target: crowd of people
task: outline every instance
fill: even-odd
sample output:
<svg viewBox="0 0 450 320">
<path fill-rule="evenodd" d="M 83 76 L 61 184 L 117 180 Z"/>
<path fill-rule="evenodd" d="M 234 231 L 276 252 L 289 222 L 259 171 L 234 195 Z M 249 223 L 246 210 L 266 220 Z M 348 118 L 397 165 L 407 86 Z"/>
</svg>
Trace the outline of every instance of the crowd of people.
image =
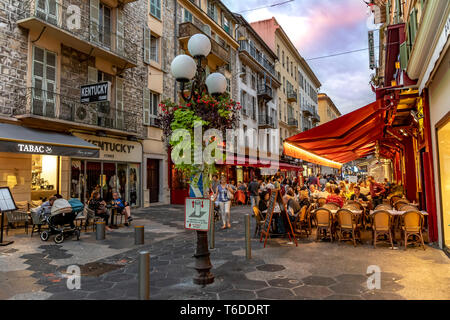
<svg viewBox="0 0 450 320">
<path fill-rule="evenodd" d="M 210 189 L 210 193 L 213 199 L 219 207 L 222 217 L 223 229 L 231 227 L 230 222 L 230 210 L 232 202 L 236 203 L 249 204 L 253 207 L 257 206 L 264 217 L 267 210 L 271 189 L 280 189 L 285 204 L 291 216 L 295 217 L 304 205 L 309 205 L 310 200 L 325 198 L 327 203 L 332 202 L 338 204 L 341 209 L 347 200 L 352 200 L 367 204 L 369 208 L 373 208 L 382 203 L 383 199 L 403 193 L 402 187 L 390 183 L 386 178 L 383 182 L 377 182 L 373 176 L 366 177 L 368 179 L 360 178 L 357 183 L 351 182 L 347 179 L 340 179 L 336 176 L 331 174 L 326 175 L 316 174 L 303 179 L 284 177 L 282 175 L 263 178 L 254 178 L 249 184 L 239 181 L 235 186 L 235 182 L 227 183 L 225 176 L 219 180 L 217 175 L 214 174 Z"/>
</svg>

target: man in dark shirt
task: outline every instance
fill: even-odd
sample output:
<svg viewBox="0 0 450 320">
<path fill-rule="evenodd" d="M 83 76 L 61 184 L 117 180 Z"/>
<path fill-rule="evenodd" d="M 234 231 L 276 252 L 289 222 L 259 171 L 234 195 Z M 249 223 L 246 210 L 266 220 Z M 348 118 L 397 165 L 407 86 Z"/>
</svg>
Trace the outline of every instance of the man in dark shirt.
<svg viewBox="0 0 450 320">
<path fill-rule="evenodd" d="M 373 203 L 373 207 L 375 207 L 378 205 L 382 203 L 382 195 L 384 194 L 385 190 L 385 189 L 383 185 L 376 182 L 373 176 L 369 176 L 368 178 L 370 185 L 370 193 Z"/>
<path fill-rule="evenodd" d="M 248 185 L 248 190 L 250 193 L 250 197 L 251 205 L 252 207 L 257 205 L 258 203 L 258 195 L 260 185 L 259 184 L 257 181 L 256 176 L 251 183 Z"/>
<path fill-rule="evenodd" d="M 354 193 L 351 195 L 350 200 L 358 201 L 362 201 L 367 202 L 368 200 L 368 198 L 364 195 L 360 193 L 360 187 L 358 186 L 354 186 Z"/>
</svg>

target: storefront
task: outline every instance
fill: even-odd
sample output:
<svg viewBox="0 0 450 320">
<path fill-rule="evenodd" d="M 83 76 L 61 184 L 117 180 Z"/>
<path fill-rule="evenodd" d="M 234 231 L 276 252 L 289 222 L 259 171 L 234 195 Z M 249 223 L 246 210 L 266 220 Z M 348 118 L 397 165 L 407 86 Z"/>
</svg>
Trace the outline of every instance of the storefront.
<svg viewBox="0 0 450 320">
<path fill-rule="evenodd" d="M 103 199 L 108 202 L 112 200 L 112 193 L 116 191 L 119 192 L 122 199 L 130 203 L 131 206 L 138 207 L 142 205 L 141 179 L 142 175 L 142 146 L 139 142 L 109 137 L 101 137 L 79 133 L 75 133 L 76 136 L 100 148 L 99 157 L 94 160 L 81 157 L 70 157 L 70 172 L 69 189 L 70 197 L 74 198 L 78 198 L 83 202 L 88 201 L 93 191 L 99 191 Z"/>
<path fill-rule="evenodd" d="M 61 166 L 63 159 L 72 156 L 80 156 L 91 159 L 99 156 L 99 148 L 94 145 L 74 136 L 65 134 L 34 129 L 11 124 L 0 123 L 0 185 L 9 187 L 16 202 L 26 202 L 44 200 L 57 193 L 60 193 L 67 197 L 63 192 L 63 180 Z"/>
</svg>

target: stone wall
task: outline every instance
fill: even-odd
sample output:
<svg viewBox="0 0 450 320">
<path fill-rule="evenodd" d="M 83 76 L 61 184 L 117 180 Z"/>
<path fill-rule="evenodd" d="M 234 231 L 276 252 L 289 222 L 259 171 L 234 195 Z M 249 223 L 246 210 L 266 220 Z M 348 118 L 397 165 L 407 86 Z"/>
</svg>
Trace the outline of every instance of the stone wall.
<svg viewBox="0 0 450 320">
<path fill-rule="evenodd" d="M 28 31 L 17 26 L 16 22 L 20 13 L 23 11 L 24 1 L 8 0 L 0 0 L 0 115 L 8 115 L 12 114 L 12 110 L 16 99 L 18 90 L 22 90 L 26 87 L 27 67 L 28 41 Z"/>
</svg>

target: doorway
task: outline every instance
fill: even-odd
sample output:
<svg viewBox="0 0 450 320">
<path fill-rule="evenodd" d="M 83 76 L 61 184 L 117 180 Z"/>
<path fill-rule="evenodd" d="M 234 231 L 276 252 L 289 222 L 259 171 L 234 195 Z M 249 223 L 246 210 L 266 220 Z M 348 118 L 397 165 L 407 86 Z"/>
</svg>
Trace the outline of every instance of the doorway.
<svg viewBox="0 0 450 320">
<path fill-rule="evenodd" d="M 150 203 L 154 203 L 159 201 L 159 180 L 160 182 L 159 173 L 160 169 L 159 166 L 160 160 L 156 159 L 147 159 L 147 187 L 149 191 L 149 199 Z"/>
</svg>

